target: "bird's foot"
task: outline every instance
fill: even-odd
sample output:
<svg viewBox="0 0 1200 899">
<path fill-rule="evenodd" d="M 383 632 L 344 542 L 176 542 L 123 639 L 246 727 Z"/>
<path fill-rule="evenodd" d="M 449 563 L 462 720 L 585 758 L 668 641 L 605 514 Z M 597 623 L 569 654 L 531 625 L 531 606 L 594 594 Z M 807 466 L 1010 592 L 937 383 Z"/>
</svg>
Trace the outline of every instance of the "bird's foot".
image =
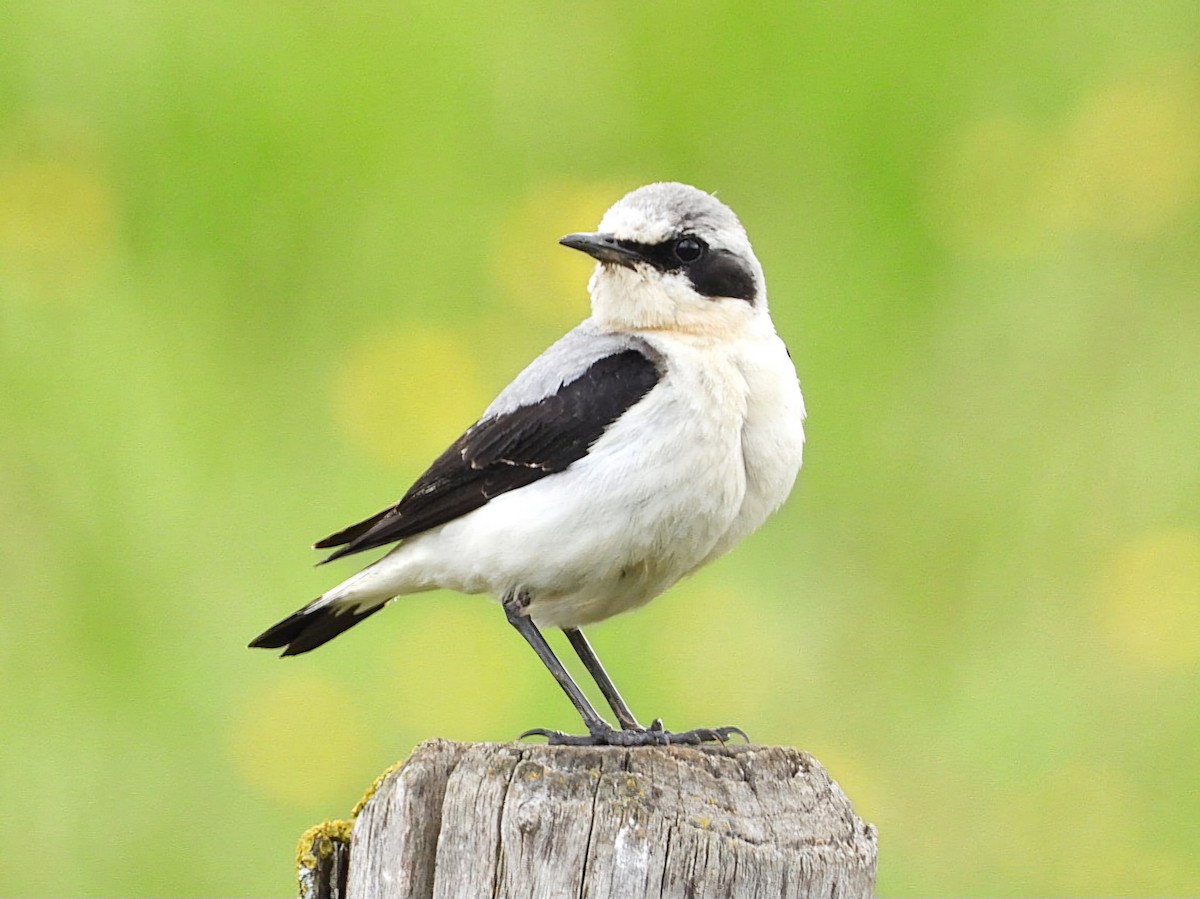
<svg viewBox="0 0 1200 899">
<path fill-rule="evenodd" d="M 698 728 L 683 732 L 671 732 L 666 730 L 660 718 L 656 719 L 650 727 L 636 730 L 617 730 L 610 727 L 594 729 L 585 735 L 577 735 L 540 728 L 530 729 L 521 734 L 518 739 L 523 739 L 533 736 L 544 736 L 550 745 L 585 746 L 621 746 L 626 747 L 680 745 L 698 745 L 711 742 L 726 743 L 736 734 L 749 744 L 750 738 L 741 728 L 734 726 L 711 728 Z"/>
</svg>

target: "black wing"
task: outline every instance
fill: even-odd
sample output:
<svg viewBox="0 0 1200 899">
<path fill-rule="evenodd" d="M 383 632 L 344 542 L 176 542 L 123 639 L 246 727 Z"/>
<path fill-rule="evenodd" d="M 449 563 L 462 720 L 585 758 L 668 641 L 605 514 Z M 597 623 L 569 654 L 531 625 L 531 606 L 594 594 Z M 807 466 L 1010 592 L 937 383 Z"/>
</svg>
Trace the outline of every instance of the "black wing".
<svg viewBox="0 0 1200 899">
<path fill-rule="evenodd" d="M 316 543 L 315 548 L 342 546 L 324 561 L 392 543 L 444 524 L 485 505 L 492 498 L 563 470 L 582 457 L 611 424 L 649 392 L 662 377 L 657 364 L 637 349 L 627 349 L 596 361 L 577 378 L 539 401 L 475 423 L 429 467 L 397 504 Z"/>
</svg>

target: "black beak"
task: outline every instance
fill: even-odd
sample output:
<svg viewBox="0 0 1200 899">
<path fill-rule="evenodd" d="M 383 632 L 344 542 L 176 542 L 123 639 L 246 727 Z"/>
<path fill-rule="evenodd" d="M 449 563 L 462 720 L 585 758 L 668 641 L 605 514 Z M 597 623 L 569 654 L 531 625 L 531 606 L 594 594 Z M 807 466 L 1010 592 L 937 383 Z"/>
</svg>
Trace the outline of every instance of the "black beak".
<svg viewBox="0 0 1200 899">
<path fill-rule="evenodd" d="M 560 244 L 586 253 L 600 262 L 621 265 L 632 269 L 637 262 L 645 260 L 639 252 L 621 244 L 611 235 L 603 233 L 575 233 L 567 235 L 560 239 Z"/>
</svg>

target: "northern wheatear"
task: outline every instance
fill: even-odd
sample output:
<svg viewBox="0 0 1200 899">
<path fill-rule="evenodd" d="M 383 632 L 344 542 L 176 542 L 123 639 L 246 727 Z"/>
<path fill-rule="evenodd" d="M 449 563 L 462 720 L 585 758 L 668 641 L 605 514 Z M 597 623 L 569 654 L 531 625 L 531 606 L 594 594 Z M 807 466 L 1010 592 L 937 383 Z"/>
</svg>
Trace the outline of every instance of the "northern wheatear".
<svg viewBox="0 0 1200 899">
<path fill-rule="evenodd" d="M 606 212 L 596 233 L 568 234 L 560 243 L 593 256 L 598 263 L 589 282 L 592 315 L 535 359 L 394 505 L 315 544 L 319 548 L 338 547 L 326 560 L 396 543 L 386 555 L 258 636 L 250 645 L 299 654 L 320 646 L 400 596 L 438 588 L 492 595 L 564 689 L 587 725 L 586 737 L 534 729 L 553 743 L 634 745 L 725 740 L 737 727 L 701 728 L 680 733 L 637 723 L 579 628 L 643 605 L 753 532 L 787 498 L 802 463 L 804 407 L 794 366 L 770 319 L 763 271 L 735 214 L 713 196 L 681 183 L 656 183 L 634 190 Z M 621 727 L 615 730 L 598 714 L 548 646 L 538 627 L 561 627 L 608 702 Z"/>
</svg>

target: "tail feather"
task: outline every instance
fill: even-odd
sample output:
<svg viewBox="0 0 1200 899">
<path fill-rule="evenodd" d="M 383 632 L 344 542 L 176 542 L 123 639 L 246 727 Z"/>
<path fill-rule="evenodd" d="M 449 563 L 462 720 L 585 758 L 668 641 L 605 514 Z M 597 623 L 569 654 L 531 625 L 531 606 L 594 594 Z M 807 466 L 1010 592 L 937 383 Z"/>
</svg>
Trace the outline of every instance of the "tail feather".
<svg viewBox="0 0 1200 899">
<path fill-rule="evenodd" d="M 249 647 L 274 649 L 285 647 L 283 656 L 297 655 L 319 647 L 382 608 L 386 603 L 364 606 L 355 606 L 333 602 L 318 606 L 313 604 L 303 608 L 269 628 L 250 643 Z"/>
<path fill-rule="evenodd" d="M 392 506 L 370 517 L 345 528 L 320 540 L 313 544 L 314 549 L 329 548 L 348 544 L 371 529 L 381 520 L 393 511 Z"/>
</svg>

